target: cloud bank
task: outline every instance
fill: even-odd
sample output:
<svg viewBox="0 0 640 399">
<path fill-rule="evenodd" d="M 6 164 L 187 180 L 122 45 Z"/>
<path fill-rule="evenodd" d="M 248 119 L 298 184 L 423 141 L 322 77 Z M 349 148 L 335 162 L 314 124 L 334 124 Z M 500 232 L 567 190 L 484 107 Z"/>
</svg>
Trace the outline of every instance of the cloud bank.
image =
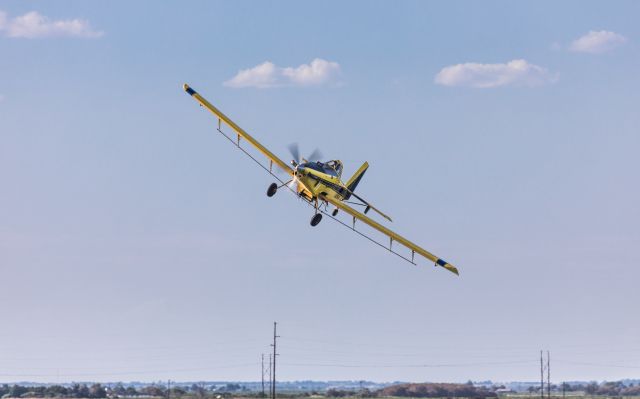
<svg viewBox="0 0 640 399">
<path fill-rule="evenodd" d="M 224 82 L 224 86 L 235 88 L 253 87 L 262 89 L 267 88 L 287 87 L 288 86 L 303 87 L 327 85 L 338 85 L 341 73 L 340 66 L 338 63 L 316 58 L 308 64 L 303 64 L 296 67 L 279 67 L 272 63 L 267 61 L 252 68 L 241 70 L 232 78 Z"/>
<path fill-rule="evenodd" d="M 532 87 L 546 84 L 553 83 L 557 80 L 557 75 L 551 74 L 547 69 L 527 62 L 525 59 L 511 60 L 507 63 L 492 64 L 470 63 L 458 64 L 445 67 L 434 77 L 434 82 L 439 85 L 448 86 L 479 88 L 492 88 L 504 86 L 517 86 Z"/>
<path fill-rule="evenodd" d="M 0 11 L 0 34 L 13 38 L 27 38 L 32 39 L 36 38 L 59 37 L 97 38 L 103 36 L 105 32 L 93 30 L 88 21 L 82 19 L 52 20 L 36 11 L 32 11 L 20 16 L 9 18 L 5 12 Z"/>
<path fill-rule="evenodd" d="M 627 41 L 626 37 L 614 32 L 602 30 L 600 31 L 592 31 L 573 41 L 569 48 L 571 51 L 595 54 L 600 54 L 608 52 L 622 45 Z"/>
</svg>

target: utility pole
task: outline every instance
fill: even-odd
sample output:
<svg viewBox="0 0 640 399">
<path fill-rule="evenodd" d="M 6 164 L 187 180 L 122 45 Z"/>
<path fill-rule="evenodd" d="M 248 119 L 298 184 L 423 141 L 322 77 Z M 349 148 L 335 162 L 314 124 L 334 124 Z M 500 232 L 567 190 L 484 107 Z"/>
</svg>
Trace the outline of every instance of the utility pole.
<svg viewBox="0 0 640 399">
<path fill-rule="evenodd" d="M 270 352 L 269 357 L 268 376 L 269 377 L 268 381 L 269 395 L 271 399 L 272 391 L 272 355 Z"/>
<path fill-rule="evenodd" d="M 563 382 L 562 385 L 562 391 L 563 399 L 565 399 L 565 392 L 566 386 L 566 382 Z"/>
<path fill-rule="evenodd" d="M 276 358 L 278 354 L 277 355 L 276 344 L 276 340 L 279 336 L 277 334 L 277 322 L 274 321 L 273 344 L 272 343 L 273 349 L 273 353 L 272 376 L 272 399 L 276 399 Z"/>
<path fill-rule="evenodd" d="M 261 365 L 262 369 L 261 376 L 261 386 L 262 388 L 261 393 L 261 397 L 263 397 L 264 399 L 265 393 L 265 389 L 264 378 L 265 374 L 264 361 L 264 354 L 262 354 L 261 357 Z"/>
<path fill-rule="evenodd" d="M 550 353 L 547 349 L 547 397 L 550 399 L 551 395 L 551 391 L 550 374 Z"/>
<path fill-rule="evenodd" d="M 167 399 L 170 399 L 171 380 L 169 379 L 167 382 Z"/>
<path fill-rule="evenodd" d="M 541 349 L 540 354 L 540 373 L 541 377 L 540 384 L 540 393 L 541 399 L 544 399 L 544 373 L 543 356 L 543 352 Z"/>
</svg>

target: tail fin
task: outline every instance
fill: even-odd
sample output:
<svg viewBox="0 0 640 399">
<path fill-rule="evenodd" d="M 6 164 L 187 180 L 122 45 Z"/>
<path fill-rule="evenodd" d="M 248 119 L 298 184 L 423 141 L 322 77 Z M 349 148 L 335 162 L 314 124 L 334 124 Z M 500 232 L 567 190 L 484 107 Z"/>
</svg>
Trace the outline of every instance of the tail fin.
<svg viewBox="0 0 640 399">
<path fill-rule="evenodd" d="M 365 162 L 355 173 L 346 183 L 347 188 L 351 191 L 349 192 L 354 192 L 356 188 L 366 171 L 369 166 L 368 162 Z"/>
</svg>

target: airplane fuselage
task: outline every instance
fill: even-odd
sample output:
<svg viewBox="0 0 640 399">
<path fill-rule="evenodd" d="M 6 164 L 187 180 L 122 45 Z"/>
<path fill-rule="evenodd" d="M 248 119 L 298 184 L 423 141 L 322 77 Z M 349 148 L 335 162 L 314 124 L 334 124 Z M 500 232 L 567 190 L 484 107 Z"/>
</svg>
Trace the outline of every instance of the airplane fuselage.
<svg viewBox="0 0 640 399">
<path fill-rule="evenodd" d="M 294 170 L 294 176 L 298 183 L 298 194 L 310 201 L 312 201 L 319 197 L 324 196 L 330 197 L 342 201 L 345 197 L 348 191 L 337 175 L 322 172 L 322 164 L 317 162 L 306 162 L 296 166 Z"/>
</svg>

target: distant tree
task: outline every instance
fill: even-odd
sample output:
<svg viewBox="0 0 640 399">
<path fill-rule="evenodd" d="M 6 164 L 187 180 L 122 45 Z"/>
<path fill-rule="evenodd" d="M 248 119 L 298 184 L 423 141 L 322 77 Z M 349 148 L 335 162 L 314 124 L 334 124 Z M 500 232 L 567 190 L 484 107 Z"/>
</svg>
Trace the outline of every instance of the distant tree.
<svg viewBox="0 0 640 399">
<path fill-rule="evenodd" d="M 16 398 L 19 397 L 25 393 L 29 390 L 25 387 L 14 384 L 9 390 L 7 394 L 10 397 Z"/>
<path fill-rule="evenodd" d="M 120 382 L 119 381 L 116 385 L 111 388 L 111 393 L 118 396 L 126 396 L 126 389 L 122 383 Z"/>
<path fill-rule="evenodd" d="M 161 397 L 166 396 L 166 391 L 164 387 L 163 386 L 159 386 L 154 384 L 155 385 L 149 385 L 144 387 L 140 389 L 140 393 L 144 394 L 145 395 L 157 397 Z"/>
<path fill-rule="evenodd" d="M 466 384 L 438 383 L 425 383 L 421 384 L 400 384 L 387 387 L 379 391 L 380 396 L 396 396 L 407 397 L 430 398 L 455 397 L 476 398 L 497 397 L 496 393 L 483 387 L 477 387 Z"/>
<path fill-rule="evenodd" d="M 357 396 L 360 397 L 365 398 L 369 398 L 374 396 L 371 391 L 367 388 L 362 388 L 362 389 L 358 391 Z"/>
<path fill-rule="evenodd" d="M 584 390 L 587 394 L 591 395 L 595 395 L 599 388 L 597 383 L 593 382 L 585 386 Z"/>
<path fill-rule="evenodd" d="M 205 385 L 201 383 L 202 384 L 192 384 L 191 389 L 190 389 L 192 393 L 195 393 L 198 397 L 202 398 L 206 396 L 206 390 Z M 224 388 L 234 384 L 226 384 L 228 385 L 219 389 L 222 392 L 228 392 L 230 391 L 224 389 Z"/>
<path fill-rule="evenodd" d="M 106 391 L 104 387 L 100 384 L 93 384 L 89 389 L 89 397 L 92 398 L 105 398 L 106 396 Z"/>
<path fill-rule="evenodd" d="M 326 396 L 329 397 L 340 397 L 353 396 L 355 395 L 355 391 L 347 390 L 342 390 L 334 388 L 331 388 L 326 391 Z"/>
<path fill-rule="evenodd" d="M 640 396 L 640 385 L 629 384 L 631 385 L 620 392 L 621 395 L 626 396 Z"/>
<path fill-rule="evenodd" d="M 626 387 L 622 381 L 613 381 L 611 382 L 605 382 L 599 386 L 596 392 L 597 395 L 618 396 L 620 395 L 621 391 L 625 389 Z"/>
<path fill-rule="evenodd" d="M 186 390 L 180 387 L 172 387 L 171 390 L 171 396 L 174 397 L 179 397 L 184 395 L 188 392 Z"/>
<path fill-rule="evenodd" d="M 90 396 L 90 391 L 86 384 L 82 384 L 79 388 L 78 395 L 77 397 L 80 398 L 89 398 Z"/>
<path fill-rule="evenodd" d="M 69 391 L 66 387 L 59 385 L 53 385 L 46 388 L 46 396 L 53 397 L 64 397 L 68 396 L 69 392 Z"/>
<path fill-rule="evenodd" d="M 586 385 L 577 383 L 579 384 L 571 385 L 570 386 L 570 391 L 586 391 Z"/>
<path fill-rule="evenodd" d="M 46 387 L 44 386 L 40 386 L 36 387 L 31 387 L 30 393 L 29 391 L 21 396 L 38 397 L 42 397 L 46 396 Z"/>
</svg>

